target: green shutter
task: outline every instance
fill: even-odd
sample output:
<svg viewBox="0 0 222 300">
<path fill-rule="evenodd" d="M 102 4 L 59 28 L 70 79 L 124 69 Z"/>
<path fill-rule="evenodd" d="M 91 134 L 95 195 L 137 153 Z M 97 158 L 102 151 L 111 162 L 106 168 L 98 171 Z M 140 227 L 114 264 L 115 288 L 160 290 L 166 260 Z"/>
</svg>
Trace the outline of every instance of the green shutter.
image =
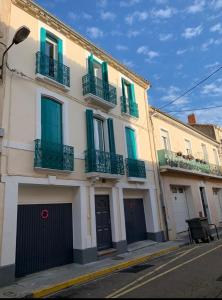
<svg viewBox="0 0 222 300">
<path fill-rule="evenodd" d="M 108 83 L 109 82 L 108 77 L 108 66 L 107 62 L 103 62 L 102 65 L 102 78 L 104 82 Z"/>
<path fill-rule="evenodd" d="M 127 111 L 126 102 L 125 87 L 124 89 L 125 83 L 125 79 L 123 78 L 121 79 L 122 83 L 122 99 L 121 106 L 122 112 L 126 112 Z"/>
<path fill-rule="evenodd" d="M 52 143 L 58 144 L 62 144 L 62 104 L 55 101 L 51 99 L 45 98 L 47 97 L 42 97 L 41 104 L 41 132 L 42 140 Z"/>
<path fill-rule="evenodd" d="M 130 90 L 129 88 L 130 94 L 130 103 L 136 103 L 135 94 L 134 84 L 130 84 Z"/>
<path fill-rule="evenodd" d="M 126 136 L 127 148 L 128 154 L 128 158 L 133 159 L 137 159 L 137 148 L 136 144 L 135 131 L 133 129 L 125 127 L 127 128 L 125 128 Z"/>
<path fill-rule="evenodd" d="M 93 150 L 95 149 L 94 132 L 93 114 L 93 111 L 89 109 L 87 109 L 86 112 L 86 119 L 87 135 L 87 150 Z"/>
<path fill-rule="evenodd" d="M 93 62 L 94 58 L 93 60 L 93 55 L 91 54 L 88 58 L 88 73 L 90 76 L 94 76 L 94 66 Z"/>
<path fill-rule="evenodd" d="M 59 38 L 57 42 L 58 44 L 58 81 L 63 84 L 63 41 L 60 39 Z"/>
<path fill-rule="evenodd" d="M 113 123 L 113 119 L 109 118 L 107 121 L 108 125 L 108 129 L 109 141 L 109 145 L 110 153 L 116 153 L 115 143 L 114 132 Z"/>
<path fill-rule="evenodd" d="M 43 55 L 45 55 L 46 49 L 46 29 L 42 27 L 40 30 L 40 50 Z"/>
</svg>

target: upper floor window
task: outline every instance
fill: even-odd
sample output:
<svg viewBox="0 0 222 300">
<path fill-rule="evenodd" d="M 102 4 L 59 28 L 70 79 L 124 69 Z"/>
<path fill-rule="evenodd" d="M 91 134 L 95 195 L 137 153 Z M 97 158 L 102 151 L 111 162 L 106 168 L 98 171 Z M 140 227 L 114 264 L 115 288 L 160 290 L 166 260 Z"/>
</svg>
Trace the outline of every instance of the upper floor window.
<svg viewBox="0 0 222 300">
<path fill-rule="evenodd" d="M 192 153 L 191 142 L 187 139 L 185 139 L 185 147 L 186 153 L 187 155 L 191 155 Z"/>
<path fill-rule="evenodd" d="M 201 144 L 202 149 L 203 153 L 203 157 L 206 162 L 210 161 L 209 160 L 208 158 L 208 154 L 207 149 L 205 144 Z"/>
<path fill-rule="evenodd" d="M 215 164 L 218 165 L 219 165 L 218 151 L 215 149 L 213 149 L 214 156 Z"/>
<path fill-rule="evenodd" d="M 138 104 L 136 102 L 134 86 L 134 84 L 130 83 L 126 80 L 123 77 L 122 80 L 122 89 L 121 106 L 121 110 L 122 112 L 138 118 L 139 116 L 138 108 Z"/>
<path fill-rule="evenodd" d="M 167 131 L 163 129 L 161 129 L 161 137 L 162 145 L 165 150 L 170 150 L 171 146 L 170 148 L 170 142 L 169 135 Z"/>
<path fill-rule="evenodd" d="M 105 146 L 104 129 L 104 121 L 101 119 L 94 117 L 94 130 L 95 148 L 96 150 L 105 151 Z"/>
</svg>

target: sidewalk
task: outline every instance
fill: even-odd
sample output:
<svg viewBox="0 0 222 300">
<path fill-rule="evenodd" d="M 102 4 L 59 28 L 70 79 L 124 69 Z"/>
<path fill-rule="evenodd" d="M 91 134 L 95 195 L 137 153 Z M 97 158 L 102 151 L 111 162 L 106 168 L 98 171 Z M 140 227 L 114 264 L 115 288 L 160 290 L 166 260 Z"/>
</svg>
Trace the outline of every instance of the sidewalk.
<svg viewBox="0 0 222 300">
<path fill-rule="evenodd" d="M 42 297 L 71 286 L 81 284 L 109 274 L 118 270 L 131 266 L 135 264 L 144 262 L 146 260 L 166 254 L 173 251 L 186 244 L 188 242 L 183 240 L 176 241 L 171 241 L 160 243 L 155 243 L 148 241 L 144 241 L 130 246 L 128 252 L 112 257 L 107 258 L 91 263 L 85 265 L 71 264 L 55 268 L 29 275 L 18 280 L 12 285 L 0 288 L 0 298 L 16 298 L 31 297 L 35 298 Z"/>
</svg>

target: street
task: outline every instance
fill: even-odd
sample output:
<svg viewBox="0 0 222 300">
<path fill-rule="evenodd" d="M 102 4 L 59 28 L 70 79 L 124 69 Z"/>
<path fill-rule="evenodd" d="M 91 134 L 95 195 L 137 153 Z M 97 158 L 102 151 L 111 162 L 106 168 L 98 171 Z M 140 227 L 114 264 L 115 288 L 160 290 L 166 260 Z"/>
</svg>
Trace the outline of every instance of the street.
<svg viewBox="0 0 222 300">
<path fill-rule="evenodd" d="M 51 298 L 65 297 L 70 298 L 176 298 L 222 298 L 222 241 L 220 240 L 206 244 L 202 244 L 183 247 L 172 253 L 162 257 L 149 261 L 146 263 L 120 271 L 109 276 L 94 281 L 88 284 L 77 287 L 73 287 L 51 296 Z M 118 259 L 121 259 L 121 255 L 119 255 Z"/>
</svg>

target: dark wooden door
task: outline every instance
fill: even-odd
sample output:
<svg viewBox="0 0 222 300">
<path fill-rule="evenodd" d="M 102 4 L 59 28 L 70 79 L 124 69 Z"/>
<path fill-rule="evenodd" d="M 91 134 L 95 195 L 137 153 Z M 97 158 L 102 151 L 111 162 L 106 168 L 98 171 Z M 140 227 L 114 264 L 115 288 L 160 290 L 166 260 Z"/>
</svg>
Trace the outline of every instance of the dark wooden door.
<svg viewBox="0 0 222 300">
<path fill-rule="evenodd" d="M 126 228 L 126 235 L 128 244 L 146 239 L 146 227 L 144 210 L 143 199 L 124 199 L 125 220 Z"/>
<path fill-rule="evenodd" d="M 16 254 L 16 277 L 19 277 L 46 269 L 74 262 L 73 261 L 73 251 L 72 208 L 72 204 L 48 204 L 44 205 L 18 205 L 17 231 Z"/>
<path fill-rule="evenodd" d="M 112 239 L 111 228 L 110 211 L 109 200 L 109 196 L 103 195 L 99 195 L 95 196 L 95 201 L 96 221 L 97 242 L 97 249 L 99 250 L 103 250 L 107 249 L 112 248 Z"/>
</svg>

